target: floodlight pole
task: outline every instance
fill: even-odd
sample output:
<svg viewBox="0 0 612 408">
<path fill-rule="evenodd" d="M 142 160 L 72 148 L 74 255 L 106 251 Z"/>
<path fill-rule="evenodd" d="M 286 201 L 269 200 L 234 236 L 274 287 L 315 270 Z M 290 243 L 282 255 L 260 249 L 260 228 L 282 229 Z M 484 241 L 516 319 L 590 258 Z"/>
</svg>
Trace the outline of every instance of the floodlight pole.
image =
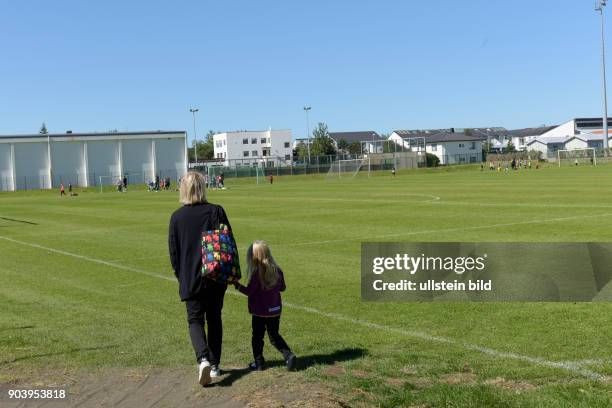
<svg viewBox="0 0 612 408">
<path fill-rule="evenodd" d="M 602 74 L 603 109 L 603 119 L 602 123 L 603 127 L 603 137 L 604 157 L 608 156 L 609 141 L 608 140 L 608 120 L 607 97 L 606 72 L 605 59 L 605 33 L 604 29 L 605 27 L 604 14 L 603 10 L 608 0 L 598 0 L 595 10 L 599 12 L 601 17 L 601 32 Z"/>
<path fill-rule="evenodd" d="M 193 117 L 194 138 L 194 147 L 195 161 L 197 166 L 198 161 L 197 152 L 197 143 L 196 124 L 196 120 L 195 113 L 199 111 L 199 109 L 197 108 L 190 108 L 190 112 L 192 113 Z"/>
<path fill-rule="evenodd" d="M 310 153 L 310 139 L 309 120 L 309 111 L 311 110 L 311 106 L 304 106 L 303 110 L 304 110 L 306 115 L 307 129 L 307 133 L 308 137 L 307 144 L 308 166 L 310 166 L 310 162 L 311 158 Z"/>
</svg>

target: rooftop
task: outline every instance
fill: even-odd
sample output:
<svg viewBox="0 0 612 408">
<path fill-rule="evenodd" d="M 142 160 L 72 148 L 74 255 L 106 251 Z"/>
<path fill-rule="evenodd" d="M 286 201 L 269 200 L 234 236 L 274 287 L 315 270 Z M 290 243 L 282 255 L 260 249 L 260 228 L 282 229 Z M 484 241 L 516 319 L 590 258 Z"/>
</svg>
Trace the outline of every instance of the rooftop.
<svg viewBox="0 0 612 408">
<path fill-rule="evenodd" d="M 172 131 L 168 130 L 155 130 L 153 131 L 118 131 L 96 132 L 76 132 L 68 131 L 65 133 L 53 133 L 45 134 L 37 133 L 33 134 L 9 135 L 0 135 L 0 139 L 30 138 L 44 138 L 51 137 L 49 138 L 72 137 L 89 137 L 112 136 L 124 136 L 147 135 L 156 134 L 154 135 L 177 134 L 186 134 L 186 131 L 182 130 L 176 130 Z"/>
<path fill-rule="evenodd" d="M 334 140 L 334 141 L 339 142 L 340 140 L 344 140 L 348 143 L 367 141 L 376 140 L 383 140 L 377 132 L 373 131 L 352 131 L 348 132 L 330 132 L 328 136 Z"/>
</svg>

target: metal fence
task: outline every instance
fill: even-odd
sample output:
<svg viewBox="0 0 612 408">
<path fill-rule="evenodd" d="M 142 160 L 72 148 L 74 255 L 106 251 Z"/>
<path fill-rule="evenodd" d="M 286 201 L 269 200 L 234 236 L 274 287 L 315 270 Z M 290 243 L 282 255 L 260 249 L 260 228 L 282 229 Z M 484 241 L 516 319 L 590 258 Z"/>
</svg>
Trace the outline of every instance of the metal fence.
<svg viewBox="0 0 612 408">
<path fill-rule="evenodd" d="M 97 173 L 93 172 L 88 175 L 88 184 L 84 175 L 75 173 L 63 174 L 52 174 L 52 184 L 49 184 L 49 175 L 33 176 L 16 176 L 14 183 L 12 177 L 8 176 L 0 176 L 0 191 L 27 190 L 32 190 L 52 188 L 59 188 L 60 183 L 67 187 L 69 183 L 76 187 L 99 187 L 102 176 L 102 185 L 115 185 L 117 181 L 123 176 L 118 173 Z M 140 184 L 144 185 L 155 181 L 155 176 L 151 171 L 142 173 L 124 172 L 123 174 L 131 185 Z M 184 174 L 176 169 L 165 169 L 156 171 L 156 175 L 163 179 L 169 177 L 174 184 Z"/>
<path fill-rule="evenodd" d="M 198 170 L 217 175 L 223 173 L 225 178 L 256 177 L 258 173 L 267 176 L 272 175 L 277 176 L 319 174 L 327 174 L 335 161 L 340 160 L 355 160 L 364 159 L 368 155 L 358 154 L 340 154 L 336 155 L 311 156 L 310 161 L 306 158 L 300 158 L 293 161 L 288 161 L 283 158 L 270 157 L 256 160 L 252 159 L 218 160 L 205 162 Z M 393 168 L 414 168 L 426 166 L 425 155 L 421 153 L 414 153 L 414 157 L 406 157 L 406 152 L 397 152 L 399 153 L 370 154 L 370 171 L 389 170 Z"/>
</svg>

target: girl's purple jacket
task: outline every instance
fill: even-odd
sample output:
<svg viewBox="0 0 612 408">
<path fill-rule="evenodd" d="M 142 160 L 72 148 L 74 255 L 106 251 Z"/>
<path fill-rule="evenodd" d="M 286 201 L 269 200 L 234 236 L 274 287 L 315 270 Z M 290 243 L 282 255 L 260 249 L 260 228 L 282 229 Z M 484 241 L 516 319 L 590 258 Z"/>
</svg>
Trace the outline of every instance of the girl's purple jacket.
<svg viewBox="0 0 612 408">
<path fill-rule="evenodd" d="M 283 272 L 278 268 L 279 278 L 275 286 L 268 289 L 262 287 L 261 280 L 259 276 L 259 271 L 255 271 L 249 283 L 246 287 L 238 283 L 236 285 L 237 289 L 242 293 L 248 296 L 248 305 L 249 313 L 257 316 L 268 317 L 277 316 L 281 314 L 282 306 L 280 293 L 286 289 Z"/>
</svg>

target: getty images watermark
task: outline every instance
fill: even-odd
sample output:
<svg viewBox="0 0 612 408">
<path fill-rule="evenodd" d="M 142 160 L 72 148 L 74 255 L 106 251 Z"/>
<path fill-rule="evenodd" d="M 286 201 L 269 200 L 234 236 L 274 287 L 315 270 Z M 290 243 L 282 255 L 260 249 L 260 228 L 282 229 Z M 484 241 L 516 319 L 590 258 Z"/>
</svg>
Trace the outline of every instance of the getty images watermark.
<svg viewBox="0 0 612 408">
<path fill-rule="evenodd" d="M 366 301 L 612 301 L 612 243 L 363 243 L 361 265 L 362 299 Z"/>
</svg>

